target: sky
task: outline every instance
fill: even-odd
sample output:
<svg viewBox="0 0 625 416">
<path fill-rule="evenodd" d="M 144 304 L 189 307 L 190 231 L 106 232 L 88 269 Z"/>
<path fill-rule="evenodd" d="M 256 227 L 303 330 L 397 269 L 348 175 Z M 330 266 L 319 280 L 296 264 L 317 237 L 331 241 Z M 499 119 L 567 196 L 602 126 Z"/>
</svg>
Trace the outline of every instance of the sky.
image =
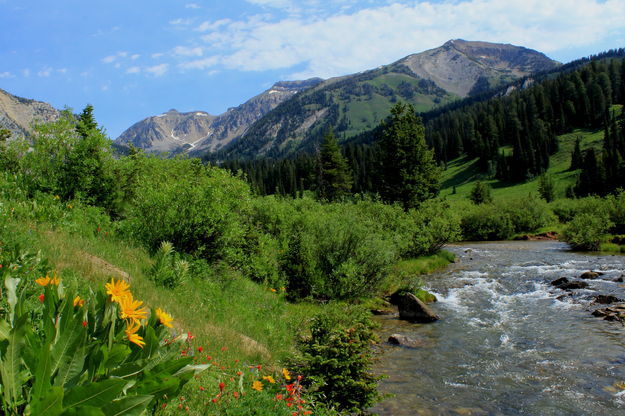
<svg viewBox="0 0 625 416">
<path fill-rule="evenodd" d="M 239 0 L 217 1 L 187 0 L 55 0 L 0 0 L 0 88 L 14 95 L 48 102 L 57 108 L 69 107 L 78 113 L 88 104 L 94 105 L 96 118 L 112 140 L 137 121 L 172 109 L 220 114 L 271 87 L 276 81 L 345 75 L 391 63 L 408 55 L 440 46 L 450 39 L 477 40 L 518 45 L 538 50 L 563 63 L 610 49 L 625 47 L 625 0 L 376 0 Z"/>
</svg>

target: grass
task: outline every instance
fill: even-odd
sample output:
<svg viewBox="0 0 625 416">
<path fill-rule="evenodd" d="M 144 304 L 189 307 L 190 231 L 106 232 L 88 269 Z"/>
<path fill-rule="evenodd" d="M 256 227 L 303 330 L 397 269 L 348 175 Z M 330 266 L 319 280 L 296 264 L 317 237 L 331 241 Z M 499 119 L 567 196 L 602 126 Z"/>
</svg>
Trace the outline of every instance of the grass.
<svg viewBox="0 0 625 416">
<path fill-rule="evenodd" d="M 522 198 L 531 193 L 537 193 L 539 180 L 535 178 L 526 182 L 518 183 L 490 179 L 477 169 L 477 159 L 470 159 L 466 157 L 460 157 L 449 162 L 442 178 L 440 195 L 451 201 L 456 201 L 468 198 L 472 188 L 478 180 L 488 184 L 492 187 L 492 194 L 495 199 Z M 580 138 L 582 151 L 589 148 L 601 149 L 604 134 L 602 130 L 593 130 L 577 129 L 572 132 L 558 137 L 559 149 L 550 159 L 550 166 L 547 173 L 551 175 L 556 185 L 556 196 L 560 198 L 564 197 L 566 189 L 575 183 L 579 171 L 569 171 L 571 154 L 578 136 Z M 507 147 L 502 149 L 507 152 L 512 151 Z"/>
</svg>

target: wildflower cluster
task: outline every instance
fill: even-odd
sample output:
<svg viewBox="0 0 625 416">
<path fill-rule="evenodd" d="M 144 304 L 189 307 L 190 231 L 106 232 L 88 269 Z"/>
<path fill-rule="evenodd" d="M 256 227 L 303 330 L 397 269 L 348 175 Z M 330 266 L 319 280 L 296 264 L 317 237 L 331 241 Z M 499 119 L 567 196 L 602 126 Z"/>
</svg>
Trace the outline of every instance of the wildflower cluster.
<svg viewBox="0 0 625 416">
<path fill-rule="evenodd" d="M 134 299 L 129 284 L 122 280 L 117 281 L 113 278 L 110 282 L 105 284 L 106 294 L 110 296 L 110 301 L 118 304 L 119 308 L 120 318 L 126 322 L 125 334 L 128 341 L 133 343 L 143 348 L 145 344 L 143 337 L 138 334 L 140 328 L 142 323 L 147 317 L 148 313 L 145 307 L 142 306 L 144 302 Z M 160 324 L 167 327 L 171 328 L 173 319 L 170 315 L 158 308 L 156 308 L 156 314 Z"/>
</svg>

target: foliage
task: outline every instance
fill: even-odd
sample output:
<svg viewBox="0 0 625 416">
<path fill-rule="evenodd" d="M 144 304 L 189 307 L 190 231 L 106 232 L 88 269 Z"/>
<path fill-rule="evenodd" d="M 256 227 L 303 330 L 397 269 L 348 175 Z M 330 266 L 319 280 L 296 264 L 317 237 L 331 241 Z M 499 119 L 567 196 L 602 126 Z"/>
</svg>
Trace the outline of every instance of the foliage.
<svg viewBox="0 0 625 416">
<path fill-rule="evenodd" d="M 349 194 L 352 184 L 351 172 L 346 160 L 341 153 L 337 142 L 333 132 L 330 130 L 324 136 L 319 154 L 319 172 L 320 178 L 319 195 L 321 199 L 329 201 L 340 200 Z"/>
<path fill-rule="evenodd" d="M 555 198 L 555 184 L 552 176 L 548 174 L 542 174 L 539 179 L 538 191 L 541 198 L 547 202 L 552 202 Z"/>
<path fill-rule="evenodd" d="M 162 340 L 168 335 L 161 319 L 154 311 L 144 326 L 138 320 L 147 313 L 135 304 L 130 308 L 114 302 L 102 291 L 82 299 L 72 291 L 66 290 L 58 277 L 42 277 L 36 281 L 43 292 L 38 298 L 42 304 L 37 311 L 27 308 L 28 302 L 20 288 L 20 279 L 6 275 L 5 280 L 9 308 L 0 324 L 0 337 L 2 368 L 0 375 L 2 386 L 2 406 L 5 414 L 62 415 L 78 414 L 103 415 L 136 414 L 155 404 L 163 396 L 176 394 L 199 367 L 191 366 L 192 360 L 178 357 L 177 343 L 162 344 Z"/>
<path fill-rule="evenodd" d="M 609 219 L 609 216 L 604 213 L 580 213 L 573 218 L 566 226 L 563 233 L 563 238 L 574 250 L 589 251 L 594 251 L 598 250 L 607 232 L 613 224 Z"/>
<path fill-rule="evenodd" d="M 477 181 L 471 191 L 470 195 L 470 199 L 473 203 L 477 205 L 485 203 L 491 203 L 493 199 L 490 186 L 480 181 Z"/>
<path fill-rule="evenodd" d="M 308 376 L 303 382 L 308 386 L 313 396 L 321 398 L 338 409 L 353 414 L 360 414 L 380 399 L 380 395 L 376 389 L 378 377 L 371 374 L 372 355 L 371 344 L 376 340 L 374 325 L 369 316 L 368 312 L 359 306 L 329 305 L 326 310 L 312 319 L 310 326 L 310 335 L 303 337 L 300 341 L 303 360 L 300 364 L 301 371 Z"/>
<path fill-rule="evenodd" d="M 241 253 L 245 228 L 242 218 L 250 197 L 249 188 L 244 182 L 217 168 L 204 166 L 196 160 L 160 160 L 152 158 L 144 158 L 140 160 L 141 168 L 134 198 L 128 209 L 124 230 L 151 249 L 156 250 L 163 241 L 169 241 L 180 251 L 213 260 L 237 258 Z"/>
<path fill-rule="evenodd" d="M 391 114 L 383 125 L 382 135 L 379 144 L 381 150 L 380 167 L 379 173 L 382 181 L 380 192 L 383 199 L 387 201 L 398 201 L 407 209 L 417 207 L 420 203 L 437 195 L 439 188 L 439 179 L 440 171 L 433 158 L 433 153 L 428 147 L 425 141 L 424 128 L 421 120 L 416 114 L 412 105 L 405 105 L 398 102 L 391 110 Z"/>
<path fill-rule="evenodd" d="M 446 244 L 460 240 L 461 236 L 460 217 L 454 212 L 450 208 L 446 202 L 438 200 L 427 201 L 417 210 L 412 210 L 408 213 L 412 221 L 407 248 L 402 254 L 409 257 L 416 257 L 433 254 L 438 251 Z"/>
<path fill-rule="evenodd" d="M 494 240 L 502 240 L 510 238 L 514 232 L 514 225 L 509 215 L 501 210 L 499 207 L 493 204 L 482 204 L 469 211 L 462 217 L 461 221 L 462 233 L 465 240 L 475 241 Z"/>
<path fill-rule="evenodd" d="M 150 274 L 154 282 L 159 285 L 169 288 L 173 288 L 178 286 L 187 280 L 189 272 L 189 263 L 183 259 L 176 253 L 172 244 L 168 242 L 163 241 L 155 255 L 155 262 L 151 269 Z"/>
</svg>

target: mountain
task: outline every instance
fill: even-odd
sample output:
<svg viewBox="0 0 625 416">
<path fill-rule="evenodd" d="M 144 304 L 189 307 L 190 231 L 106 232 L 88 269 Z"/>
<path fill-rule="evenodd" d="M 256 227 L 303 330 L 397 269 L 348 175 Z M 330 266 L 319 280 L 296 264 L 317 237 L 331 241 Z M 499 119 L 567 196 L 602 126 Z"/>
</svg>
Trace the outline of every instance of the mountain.
<svg viewBox="0 0 625 416">
<path fill-rule="evenodd" d="M 47 103 L 15 96 L 1 89 L 0 90 L 0 128 L 4 128 L 10 130 L 14 136 L 22 136 L 29 137 L 32 133 L 32 127 L 35 122 L 48 122 L 58 119 L 60 112 Z"/>
<path fill-rule="evenodd" d="M 276 83 L 268 90 L 252 98 L 240 106 L 228 109 L 224 114 L 216 116 L 200 111 L 181 113 L 175 110 L 171 110 L 163 114 L 147 118 L 135 124 L 123 132 L 116 140 L 116 144 L 126 146 L 130 144 L 150 152 L 179 152 L 183 151 L 202 152 L 213 152 L 220 149 L 234 139 L 243 135 L 249 126 L 283 102 L 296 94 L 320 83 L 322 79 L 315 78 L 303 81 L 285 81 Z"/>
<path fill-rule="evenodd" d="M 262 156 L 281 157 L 303 150 L 312 150 L 319 142 L 325 130 L 332 127 L 339 139 L 344 140 L 376 126 L 386 117 L 391 106 L 399 100 L 413 104 L 417 111 L 423 112 L 465 97 L 475 95 L 533 73 L 551 70 L 561 64 L 536 51 L 514 45 L 458 40 L 450 40 L 440 47 L 406 57 L 394 63 L 371 70 L 351 75 L 329 79 L 285 101 L 252 125 L 243 136 L 213 157 L 218 159 L 251 158 Z"/>
</svg>

